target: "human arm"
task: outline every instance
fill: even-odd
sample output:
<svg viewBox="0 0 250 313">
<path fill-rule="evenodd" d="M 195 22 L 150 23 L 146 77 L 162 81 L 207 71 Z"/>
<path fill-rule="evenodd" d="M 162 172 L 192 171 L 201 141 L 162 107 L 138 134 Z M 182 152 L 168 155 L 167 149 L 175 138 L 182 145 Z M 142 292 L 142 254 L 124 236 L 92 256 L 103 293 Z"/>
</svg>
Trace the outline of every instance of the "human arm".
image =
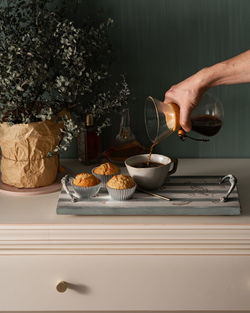
<svg viewBox="0 0 250 313">
<path fill-rule="evenodd" d="M 185 131 L 190 131 L 192 126 L 191 125 L 190 116 L 193 109 L 198 105 L 201 98 L 205 91 L 212 87 L 220 85 L 226 85 L 250 82 L 250 50 L 247 51 L 229 59 L 216 64 L 210 67 L 204 68 L 198 72 L 179 83 L 171 87 L 165 94 L 165 98 L 164 103 L 174 102 L 176 104 L 180 107 L 180 124 Z"/>
</svg>

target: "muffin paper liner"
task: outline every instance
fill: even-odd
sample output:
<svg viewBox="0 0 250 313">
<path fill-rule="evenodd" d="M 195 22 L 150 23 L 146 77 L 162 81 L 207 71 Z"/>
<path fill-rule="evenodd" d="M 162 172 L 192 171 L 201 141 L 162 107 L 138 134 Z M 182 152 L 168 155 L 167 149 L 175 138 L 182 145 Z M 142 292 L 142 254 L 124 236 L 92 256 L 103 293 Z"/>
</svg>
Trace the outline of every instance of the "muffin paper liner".
<svg viewBox="0 0 250 313">
<path fill-rule="evenodd" d="M 133 195 L 136 189 L 136 184 L 134 187 L 127 189 L 117 189 L 111 188 L 106 185 L 106 187 L 112 199 L 120 201 L 126 200 L 130 199 Z"/>
<path fill-rule="evenodd" d="M 70 181 L 71 185 L 73 188 L 76 194 L 81 198 L 90 198 L 92 196 L 96 195 L 99 191 L 101 187 L 101 183 L 98 184 L 98 185 L 87 187 L 82 187 L 74 185 L 72 181 Z"/>
</svg>

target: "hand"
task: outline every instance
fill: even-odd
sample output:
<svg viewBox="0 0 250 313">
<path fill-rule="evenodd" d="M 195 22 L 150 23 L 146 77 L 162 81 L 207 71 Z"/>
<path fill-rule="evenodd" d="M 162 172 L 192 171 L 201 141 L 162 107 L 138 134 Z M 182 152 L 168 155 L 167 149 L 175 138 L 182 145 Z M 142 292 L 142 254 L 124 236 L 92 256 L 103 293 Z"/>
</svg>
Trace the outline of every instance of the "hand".
<svg viewBox="0 0 250 313">
<path fill-rule="evenodd" d="M 250 82 L 250 49 L 232 58 L 218 63 L 212 66 L 203 68 L 198 72 L 178 84 L 171 87 L 165 94 L 165 98 L 164 103 L 172 102 L 178 105 L 180 109 L 180 124 L 185 131 L 190 131 L 192 127 L 190 116 L 192 111 L 198 104 L 205 91 L 211 87 L 222 85 L 226 85 Z"/>
<path fill-rule="evenodd" d="M 172 102 L 178 105 L 180 109 L 180 124 L 184 131 L 189 132 L 192 127 L 190 116 L 193 109 L 198 105 L 201 98 L 204 92 L 208 89 L 204 86 L 201 87 L 201 80 L 198 76 L 198 74 L 195 74 L 186 79 L 178 84 L 171 87 L 165 94 L 164 103 L 168 103 Z"/>
</svg>

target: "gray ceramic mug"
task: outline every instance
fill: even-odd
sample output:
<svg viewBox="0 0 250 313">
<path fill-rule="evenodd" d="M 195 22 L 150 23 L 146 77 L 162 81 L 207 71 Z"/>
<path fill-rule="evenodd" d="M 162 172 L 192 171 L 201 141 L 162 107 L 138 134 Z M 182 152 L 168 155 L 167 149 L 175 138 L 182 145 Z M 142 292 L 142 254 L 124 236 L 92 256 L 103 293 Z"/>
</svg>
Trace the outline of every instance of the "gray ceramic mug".
<svg viewBox="0 0 250 313">
<path fill-rule="evenodd" d="M 126 159 L 125 164 L 129 174 L 139 186 L 145 189 L 156 189 L 160 187 L 164 184 L 166 177 L 176 172 L 178 163 L 178 159 L 171 159 L 166 156 L 158 154 L 151 154 L 151 162 L 161 164 L 160 166 L 154 167 L 142 168 L 144 167 L 137 167 L 139 163 L 144 163 L 148 161 L 148 154 L 140 154 L 142 155 L 137 155 L 130 157 Z"/>
</svg>

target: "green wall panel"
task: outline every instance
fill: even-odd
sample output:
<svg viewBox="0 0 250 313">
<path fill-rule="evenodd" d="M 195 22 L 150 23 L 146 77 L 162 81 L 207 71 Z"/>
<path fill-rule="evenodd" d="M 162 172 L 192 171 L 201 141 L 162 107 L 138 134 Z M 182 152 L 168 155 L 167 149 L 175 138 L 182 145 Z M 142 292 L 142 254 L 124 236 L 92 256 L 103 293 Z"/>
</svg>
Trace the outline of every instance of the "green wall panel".
<svg viewBox="0 0 250 313">
<path fill-rule="evenodd" d="M 104 16 L 111 17 L 116 21 L 111 33 L 116 57 L 114 70 L 116 73 L 125 72 L 130 86 L 136 98 L 135 102 L 130 103 L 131 121 L 132 128 L 139 141 L 146 145 L 150 145 L 145 133 L 143 114 L 144 100 L 149 94 L 162 100 L 167 89 L 200 69 L 235 55 L 249 48 L 250 36 L 250 0 L 91 0 L 85 0 L 75 12 L 74 17 L 80 23 L 82 15 L 93 14 L 102 8 Z M 200 143 L 187 141 L 183 143 L 174 134 L 159 145 L 156 150 L 161 153 L 179 157 L 250 157 L 250 84 L 226 86 L 215 87 L 209 91 L 220 98 L 224 105 L 225 118 L 222 130 L 208 143 Z M 118 128 L 117 117 L 115 117 L 112 128 L 104 132 L 103 148 L 107 147 L 116 133 Z M 75 156 L 75 149 L 71 149 L 65 156 Z"/>
</svg>

